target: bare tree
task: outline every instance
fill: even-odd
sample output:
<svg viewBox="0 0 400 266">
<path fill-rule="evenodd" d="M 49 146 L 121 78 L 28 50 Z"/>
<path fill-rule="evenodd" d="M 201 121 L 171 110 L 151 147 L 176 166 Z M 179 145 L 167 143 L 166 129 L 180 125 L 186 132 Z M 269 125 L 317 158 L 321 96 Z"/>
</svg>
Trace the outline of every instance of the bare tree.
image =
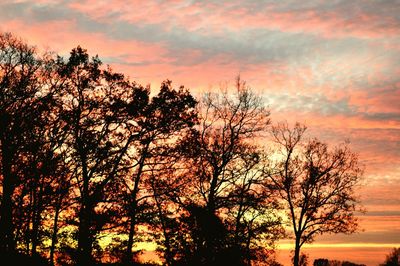
<svg viewBox="0 0 400 266">
<path fill-rule="evenodd" d="M 217 93 L 207 93 L 199 106 L 200 123 L 197 129 L 188 139 L 185 147 L 186 159 L 186 172 L 181 175 L 183 180 L 191 181 L 176 196 L 176 201 L 186 207 L 190 219 L 197 220 L 192 207 L 205 209 L 209 212 L 204 218 L 217 216 L 224 224 L 228 233 L 223 242 L 204 236 L 205 241 L 196 241 L 203 246 L 193 248 L 193 250 L 202 250 L 210 258 L 203 258 L 210 263 L 219 255 L 214 253 L 219 250 L 226 252 L 223 248 L 214 246 L 214 243 L 222 243 L 226 247 L 237 250 L 234 255 L 242 254 L 241 259 L 246 256 L 246 262 L 250 262 L 249 249 L 257 248 L 258 237 L 273 236 L 266 233 L 280 223 L 276 220 L 263 219 L 269 215 L 267 209 L 271 207 L 267 192 L 261 190 L 264 178 L 262 174 L 263 160 L 257 141 L 266 130 L 270 122 L 269 112 L 264 106 L 260 97 L 254 94 L 248 86 L 238 77 L 235 81 L 235 87 L 232 91 L 227 89 Z M 188 226 L 189 230 L 193 229 L 192 235 L 197 235 L 193 226 Z M 209 244 L 206 239 L 210 239 Z"/>
<path fill-rule="evenodd" d="M 206 94 L 201 104 L 200 114 L 201 116 L 200 125 L 197 134 L 191 140 L 188 150 L 192 158 L 191 165 L 195 168 L 197 194 L 204 202 L 210 212 L 214 212 L 226 204 L 227 197 L 232 188 L 231 184 L 235 182 L 235 179 L 239 179 L 241 175 L 235 175 L 233 170 L 237 164 L 241 162 L 246 154 L 249 155 L 256 153 L 254 144 L 252 146 L 253 138 L 260 137 L 260 133 L 264 131 L 270 123 L 269 116 L 269 111 L 265 109 L 259 97 L 252 93 L 250 88 L 238 77 L 235 84 L 236 91 L 232 92 L 225 91 L 221 93 L 210 93 Z"/>
<path fill-rule="evenodd" d="M 354 233 L 357 228 L 357 219 L 353 214 L 358 208 L 358 201 L 355 195 L 355 187 L 359 183 L 362 171 L 359 165 L 357 155 L 351 152 L 346 143 L 329 150 L 328 145 L 316 139 L 304 140 L 304 135 L 306 127 L 297 123 L 292 130 L 286 123 L 281 123 L 272 128 L 273 139 L 277 146 L 276 163 L 274 169 L 268 174 L 273 184 L 279 193 L 279 197 L 287 210 L 295 241 L 295 245 L 293 262 L 295 266 L 300 264 L 300 250 L 303 244 L 312 242 L 316 235 L 327 233 Z"/>
</svg>

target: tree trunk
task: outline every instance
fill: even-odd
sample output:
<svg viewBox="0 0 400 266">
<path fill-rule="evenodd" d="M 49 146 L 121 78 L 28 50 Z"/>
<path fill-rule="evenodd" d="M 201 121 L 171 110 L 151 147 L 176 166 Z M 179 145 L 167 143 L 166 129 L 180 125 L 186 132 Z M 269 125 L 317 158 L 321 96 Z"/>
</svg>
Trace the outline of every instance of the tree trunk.
<svg viewBox="0 0 400 266">
<path fill-rule="evenodd" d="M 132 259 L 132 251 L 134 240 L 135 230 L 136 222 L 135 215 L 132 215 L 130 218 L 129 229 L 129 233 L 127 247 L 126 251 L 125 258 L 126 263 L 131 263 Z"/>
<path fill-rule="evenodd" d="M 208 197 L 207 208 L 210 213 L 213 214 L 215 213 L 216 206 L 215 201 L 215 197 L 216 189 L 219 173 L 219 172 L 215 170 L 210 184 L 210 188 Z"/>
<path fill-rule="evenodd" d="M 58 225 L 58 221 L 60 210 L 60 209 L 62 198 L 60 197 L 59 201 L 56 206 L 55 211 L 55 215 L 53 225 L 53 229 L 51 241 L 50 254 L 50 258 L 49 258 L 51 266 L 52 265 L 54 265 L 54 261 L 55 247 L 57 241 Z"/>
<path fill-rule="evenodd" d="M 77 265 L 91 265 L 92 261 L 91 255 L 92 251 L 92 234 L 90 226 L 91 223 L 92 205 L 90 201 L 89 186 L 89 177 L 87 168 L 86 159 L 83 152 L 81 152 L 82 171 L 83 185 L 83 189 L 81 193 L 81 204 L 79 214 L 78 244 L 78 250 Z"/>
<path fill-rule="evenodd" d="M 42 211 L 43 205 L 42 207 L 43 201 L 42 203 L 43 191 L 43 183 L 42 185 L 39 179 L 39 189 L 38 194 L 34 193 L 34 198 L 35 196 L 34 203 L 32 222 L 32 240 L 31 238 L 32 244 L 32 251 L 31 249 L 32 256 L 37 254 L 37 248 L 39 244 L 39 229 L 41 222 L 41 217 Z"/>
<path fill-rule="evenodd" d="M 139 189 L 139 184 L 142 175 L 145 162 L 145 160 L 147 157 L 147 153 L 150 141 L 145 146 L 139 161 L 139 166 L 138 171 L 135 177 L 135 181 L 134 186 L 131 197 L 132 205 L 132 207 L 130 211 L 130 216 L 129 233 L 127 247 L 125 257 L 126 262 L 131 262 L 132 256 L 132 251 L 134 239 L 136 222 L 137 210 L 138 204 L 137 200 L 137 196 Z"/>
<path fill-rule="evenodd" d="M 77 265 L 91 265 L 92 263 L 91 252 L 92 254 L 92 243 L 91 220 L 91 214 L 93 214 L 93 206 L 91 203 L 89 188 L 89 184 L 90 180 L 88 167 L 87 160 L 87 156 L 86 151 L 79 136 L 76 136 L 77 143 L 79 156 L 80 161 L 82 165 L 82 178 L 83 184 L 81 192 L 80 203 L 79 217 L 78 238 L 77 261 Z M 79 125 L 76 127 L 79 128 Z"/>
<path fill-rule="evenodd" d="M 162 231 L 165 239 L 165 254 L 166 266 L 170 266 L 173 265 L 173 256 L 171 250 L 171 245 L 169 240 L 169 236 L 167 232 L 166 224 L 164 219 L 164 215 L 162 211 L 162 207 L 161 204 L 157 198 L 157 196 L 155 192 L 154 195 L 154 199 L 156 203 L 158 213 L 160 221 L 162 227 Z M 153 190 L 155 189 L 153 186 Z"/>
<path fill-rule="evenodd" d="M 15 249 L 14 237 L 13 233 L 12 210 L 13 203 L 12 200 L 12 196 L 14 192 L 14 186 L 11 173 L 11 164 L 9 160 L 9 153 L 3 148 L 6 144 L 2 141 L 3 150 L 2 151 L 2 174 L 3 178 L 2 187 L 3 191 L 2 196 L 0 211 L 0 252 L 13 252 Z"/>
<path fill-rule="evenodd" d="M 91 265 L 92 261 L 91 255 L 92 251 L 92 236 L 90 230 L 90 212 L 88 204 L 84 204 L 81 208 L 79 215 L 80 219 L 78 232 L 78 250 L 77 265 Z"/>
<path fill-rule="evenodd" d="M 295 246 L 293 261 L 293 265 L 295 266 L 299 266 L 300 252 L 300 237 L 296 235 Z"/>
</svg>

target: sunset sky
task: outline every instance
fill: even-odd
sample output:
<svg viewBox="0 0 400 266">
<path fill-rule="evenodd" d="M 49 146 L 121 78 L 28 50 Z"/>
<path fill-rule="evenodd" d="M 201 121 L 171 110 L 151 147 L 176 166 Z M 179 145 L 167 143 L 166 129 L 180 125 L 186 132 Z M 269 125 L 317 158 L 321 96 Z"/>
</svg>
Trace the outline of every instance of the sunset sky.
<svg viewBox="0 0 400 266">
<path fill-rule="evenodd" d="M 197 1 L 173 0 L 169 1 L 153 0 L 95 0 L 59 1 L 43 0 L 21 1 L 0 0 L 0 31 L 10 31 L 43 51 L 47 49 L 66 56 L 72 48 L 81 45 L 94 55 L 98 54 L 104 63 L 111 65 L 113 69 L 129 75 L 131 79 L 157 88 L 162 80 L 171 79 L 176 86 L 184 85 L 195 94 L 218 87 L 227 82 L 231 82 L 238 73 L 256 92 L 260 93 L 270 109 L 273 122 L 284 120 L 307 123 L 310 134 L 332 144 L 348 139 L 354 151 L 359 153 L 361 162 L 365 165 L 365 173 L 362 187 L 358 190 L 367 213 L 361 217 L 361 227 L 364 231 L 354 235 L 323 236 L 305 250 L 311 258 L 322 257 L 333 259 L 345 259 L 374 266 L 383 261 L 391 247 L 400 246 L 400 0 L 310 0 L 306 1 L 284 0 L 279 1 L 267 0 L 228 1 L 218 0 Z M 277 258 L 287 264 L 289 242 L 283 241 Z"/>
</svg>

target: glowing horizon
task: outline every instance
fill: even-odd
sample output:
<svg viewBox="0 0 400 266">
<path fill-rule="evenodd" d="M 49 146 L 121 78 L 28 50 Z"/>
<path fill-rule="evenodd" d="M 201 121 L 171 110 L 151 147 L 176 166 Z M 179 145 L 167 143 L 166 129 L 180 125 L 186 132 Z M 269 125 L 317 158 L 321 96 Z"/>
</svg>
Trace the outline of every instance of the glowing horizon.
<svg viewBox="0 0 400 266">
<path fill-rule="evenodd" d="M 310 244 L 306 244 L 302 247 L 310 249 L 321 248 L 389 248 L 398 247 L 399 243 L 365 243 L 362 242 L 358 243 L 338 243 L 322 244 L 314 243 Z M 286 243 L 288 244 L 279 244 L 277 245 L 277 249 L 282 250 L 292 250 L 294 245 L 291 243 L 292 244 Z"/>
</svg>

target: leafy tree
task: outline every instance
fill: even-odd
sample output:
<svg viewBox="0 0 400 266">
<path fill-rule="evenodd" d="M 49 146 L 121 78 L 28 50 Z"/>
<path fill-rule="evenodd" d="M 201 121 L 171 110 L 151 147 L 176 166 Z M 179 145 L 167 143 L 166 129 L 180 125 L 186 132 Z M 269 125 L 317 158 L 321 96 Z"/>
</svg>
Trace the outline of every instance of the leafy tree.
<svg viewBox="0 0 400 266">
<path fill-rule="evenodd" d="M 128 148 L 129 152 L 129 157 L 126 161 L 130 169 L 127 173 L 124 179 L 124 208 L 129 221 L 128 228 L 128 239 L 126 251 L 126 258 L 130 259 L 132 255 L 132 249 L 134 242 L 135 231 L 141 215 L 144 215 L 142 221 L 149 222 L 151 219 L 142 208 L 149 208 L 149 198 L 151 198 L 151 194 L 147 180 L 150 167 L 153 169 L 153 178 L 155 175 L 154 169 L 160 168 L 158 171 L 167 167 L 168 161 L 172 159 L 172 150 L 183 134 L 196 123 L 197 115 L 195 111 L 196 102 L 189 92 L 182 87 L 177 90 L 173 89 L 169 80 L 162 83 L 159 93 L 152 98 L 147 98 L 141 107 L 139 115 L 133 119 L 127 121 L 129 130 L 127 137 L 133 141 Z M 128 108 L 132 108 L 132 104 L 128 104 Z"/>
<path fill-rule="evenodd" d="M 286 123 L 281 123 L 272 128 L 272 135 L 277 147 L 276 164 L 272 172 L 268 173 L 283 204 L 288 211 L 288 215 L 293 231 L 295 241 L 294 258 L 294 266 L 300 265 L 300 250 L 303 244 L 312 242 L 316 235 L 327 233 L 353 233 L 357 228 L 357 220 L 353 213 L 357 208 L 357 201 L 354 190 L 360 179 L 362 172 L 356 154 L 352 153 L 347 144 L 340 145 L 331 150 L 328 145 L 316 139 L 304 140 L 305 126 L 298 124 L 291 130 Z"/>
<path fill-rule="evenodd" d="M 236 250 L 235 247 L 229 246 L 229 240 L 228 231 L 224 224 L 219 217 L 204 207 L 193 205 L 188 207 L 190 215 L 186 219 L 186 223 L 190 228 L 191 239 L 193 242 L 192 249 L 189 253 L 185 255 L 184 259 L 181 263 L 185 265 L 219 265 L 223 264 L 236 265 L 244 265 L 240 250 Z"/>
<path fill-rule="evenodd" d="M 122 74 L 114 73 L 109 69 L 101 69 L 101 61 L 96 57 L 90 59 L 86 51 L 80 47 L 73 49 L 68 61 L 58 58 L 58 77 L 64 80 L 62 84 L 62 91 L 63 109 L 61 115 L 65 129 L 68 133 L 63 146 L 71 164 L 71 171 L 74 175 L 76 187 L 79 192 L 76 201 L 76 212 L 78 220 L 77 245 L 77 264 L 82 265 L 89 265 L 92 261 L 92 249 L 98 232 L 104 229 L 110 218 L 113 210 L 107 203 L 112 193 L 107 193 L 110 188 L 111 182 L 115 179 L 121 159 L 126 151 L 125 144 L 127 140 L 114 139 L 114 132 L 119 130 L 122 125 L 117 118 L 118 109 L 114 108 L 116 101 L 132 88 L 131 84 L 126 80 Z"/>
</svg>

